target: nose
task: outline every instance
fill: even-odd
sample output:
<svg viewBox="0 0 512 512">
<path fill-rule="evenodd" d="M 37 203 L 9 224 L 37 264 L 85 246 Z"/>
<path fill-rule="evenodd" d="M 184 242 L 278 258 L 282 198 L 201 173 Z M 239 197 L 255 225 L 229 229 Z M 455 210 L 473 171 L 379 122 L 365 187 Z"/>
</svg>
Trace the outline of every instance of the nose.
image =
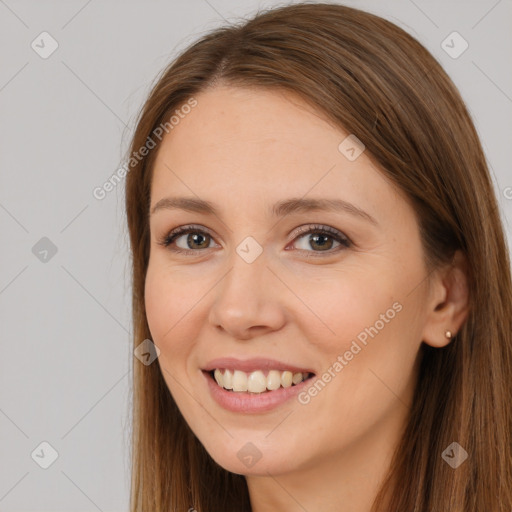
<svg viewBox="0 0 512 512">
<path fill-rule="evenodd" d="M 209 313 L 209 322 L 217 329 L 225 332 L 235 339 L 242 340 L 248 340 L 255 336 L 260 336 L 268 332 L 281 329 L 284 324 L 286 316 L 283 303 L 280 299 L 285 291 L 284 286 L 267 266 L 268 263 L 263 252 L 254 262 L 248 263 L 235 252 L 231 260 L 232 264 L 229 270 L 212 291 L 214 295 L 214 300 Z"/>
</svg>

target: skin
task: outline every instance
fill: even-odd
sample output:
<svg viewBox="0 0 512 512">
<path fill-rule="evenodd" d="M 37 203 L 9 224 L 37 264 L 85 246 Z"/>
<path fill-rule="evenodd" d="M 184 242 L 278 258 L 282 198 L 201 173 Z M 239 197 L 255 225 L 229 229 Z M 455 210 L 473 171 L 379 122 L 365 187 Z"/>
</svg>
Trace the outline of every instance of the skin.
<svg viewBox="0 0 512 512">
<path fill-rule="evenodd" d="M 163 197 L 186 196 L 212 201 L 220 208 L 218 216 L 173 209 L 160 209 L 150 216 L 151 245 L 145 292 L 147 317 L 153 341 L 161 351 L 158 360 L 166 383 L 183 416 L 213 459 L 226 470 L 247 476 L 253 511 L 368 512 L 389 464 L 407 417 L 418 370 L 418 351 L 422 342 L 438 347 L 447 345 L 446 328 L 456 333 L 468 314 L 465 260 L 458 252 L 453 265 L 429 274 L 425 264 L 416 215 L 408 201 L 375 166 L 365 152 L 351 162 L 337 148 L 348 135 L 294 93 L 220 86 L 196 96 L 198 104 L 163 140 L 155 162 L 151 190 L 151 210 Z M 242 414 L 223 410 L 210 395 L 200 371 L 212 358 L 226 356 L 241 358 L 269 357 L 312 369 L 320 377 L 368 326 L 372 326 L 397 302 L 403 307 L 307 405 L 294 399 L 266 413 Z M 345 212 L 322 211 L 293 213 L 276 220 L 267 211 L 275 202 L 293 197 L 336 198 L 352 203 L 372 216 L 378 224 Z M 310 241 L 317 233 L 297 233 L 297 227 L 318 225 L 334 227 L 353 242 L 346 248 L 328 236 L 325 250 Z M 173 228 L 195 223 L 212 235 L 194 240 L 182 235 L 168 248 L 158 243 Z M 263 247 L 263 253 L 250 265 L 236 253 L 236 247 L 249 235 Z M 249 469 L 236 455 L 250 441 L 261 451 L 261 459 Z M 189 250 L 189 256 L 172 252 L 176 244 Z"/>
</svg>

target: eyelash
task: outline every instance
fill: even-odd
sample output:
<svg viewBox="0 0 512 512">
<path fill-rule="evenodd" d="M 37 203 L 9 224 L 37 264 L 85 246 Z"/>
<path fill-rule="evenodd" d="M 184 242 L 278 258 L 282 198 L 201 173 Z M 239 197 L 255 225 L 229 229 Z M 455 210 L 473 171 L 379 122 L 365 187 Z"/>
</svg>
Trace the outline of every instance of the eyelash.
<svg viewBox="0 0 512 512">
<path fill-rule="evenodd" d="M 323 253 L 331 255 L 352 246 L 352 243 L 349 238 L 339 231 L 328 226 L 316 225 L 310 226 L 301 226 L 297 235 L 292 242 L 297 238 L 301 238 L 311 233 L 327 235 L 342 244 L 333 250 L 323 251 L 312 251 L 300 249 L 298 250 L 311 253 L 319 256 Z M 191 256 L 196 253 L 207 249 L 192 250 L 194 249 L 169 248 L 169 246 L 178 238 L 182 235 L 192 233 L 196 233 L 214 238 L 207 231 L 193 225 L 188 225 L 174 229 L 160 239 L 157 243 L 167 248 L 175 253 Z"/>
</svg>

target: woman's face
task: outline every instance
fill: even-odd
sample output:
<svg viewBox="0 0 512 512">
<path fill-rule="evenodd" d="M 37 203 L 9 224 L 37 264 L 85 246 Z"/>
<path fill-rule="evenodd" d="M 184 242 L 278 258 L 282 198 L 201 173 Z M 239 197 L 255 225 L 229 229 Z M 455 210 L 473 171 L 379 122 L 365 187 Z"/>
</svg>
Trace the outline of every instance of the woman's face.
<svg viewBox="0 0 512 512">
<path fill-rule="evenodd" d="M 156 159 L 151 190 L 151 249 L 145 289 L 147 317 L 153 341 L 161 351 L 157 360 L 169 389 L 187 423 L 216 462 L 231 472 L 249 475 L 276 475 L 359 457 L 388 453 L 408 413 L 417 372 L 418 352 L 426 322 L 427 276 L 417 223 L 411 206 L 383 176 L 357 144 L 294 94 L 222 86 L 196 96 L 197 104 L 164 138 Z M 191 230 L 174 237 L 166 247 L 161 242 L 177 227 L 187 227 Z M 210 374 L 216 367 L 220 383 L 242 391 L 222 389 Z M 189 199 L 179 205 L 177 198 Z"/>
</svg>

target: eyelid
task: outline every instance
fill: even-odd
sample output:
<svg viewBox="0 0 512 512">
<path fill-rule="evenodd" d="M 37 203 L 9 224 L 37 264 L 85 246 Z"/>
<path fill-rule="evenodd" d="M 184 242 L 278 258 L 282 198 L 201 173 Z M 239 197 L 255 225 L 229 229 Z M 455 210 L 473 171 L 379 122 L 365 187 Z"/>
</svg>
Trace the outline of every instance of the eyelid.
<svg viewBox="0 0 512 512">
<path fill-rule="evenodd" d="M 348 248 L 354 245 L 351 239 L 341 231 L 328 225 L 311 223 L 299 226 L 293 230 L 293 235 L 287 243 L 287 245 L 299 238 L 307 234 L 320 233 L 325 234 L 335 240 L 344 248 Z M 195 224 L 189 224 L 176 227 L 159 238 L 157 243 L 167 248 L 178 238 L 192 232 L 207 235 L 216 243 L 213 235 L 208 228 Z M 302 249 L 296 249 L 300 252 L 305 252 L 310 254 L 319 256 L 336 254 L 341 251 L 339 246 L 337 249 L 325 251 L 310 251 Z M 173 248 L 172 252 L 190 255 L 203 252 L 210 248 L 195 250 L 191 249 Z"/>
<path fill-rule="evenodd" d="M 162 237 L 157 240 L 157 244 L 164 246 L 164 248 L 168 248 L 169 245 L 174 242 L 175 239 L 190 233 L 191 232 L 198 232 L 210 236 L 213 241 L 214 237 L 208 229 L 202 226 L 194 224 L 188 224 L 174 228 L 170 231 L 165 233 Z M 202 252 L 202 251 L 187 250 L 185 249 L 178 248 L 176 249 L 169 249 L 174 252 L 179 253 Z"/>
<path fill-rule="evenodd" d="M 311 223 L 300 226 L 293 231 L 294 234 L 289 243 L 293 242 L 305 235 L 317 233 L 325 234 L 336 241 L 340 244 L 338 248 L 325 251 L 314 251 L 312 250 L 296 249 L 300 252 L 307 253 L 308 257 L 326 257 L 338 254 L 340 252 L 344 249 L 350 248 L 354 246 L 352 240 L 342 231 L 333 227 L 316 223 Z"/>
<path fill-rule="evenodd" d="M 174 228 L 165 235 L 164 234 L 164 238 L 169 238 L 175 235 L 181 234 L 185 234 L 189 231 L 196 231 L 208 234 L 213 237 L 208 229 L 200 225 L 192 224 L 188 224 L 180 226 Z"/>
</svg>

